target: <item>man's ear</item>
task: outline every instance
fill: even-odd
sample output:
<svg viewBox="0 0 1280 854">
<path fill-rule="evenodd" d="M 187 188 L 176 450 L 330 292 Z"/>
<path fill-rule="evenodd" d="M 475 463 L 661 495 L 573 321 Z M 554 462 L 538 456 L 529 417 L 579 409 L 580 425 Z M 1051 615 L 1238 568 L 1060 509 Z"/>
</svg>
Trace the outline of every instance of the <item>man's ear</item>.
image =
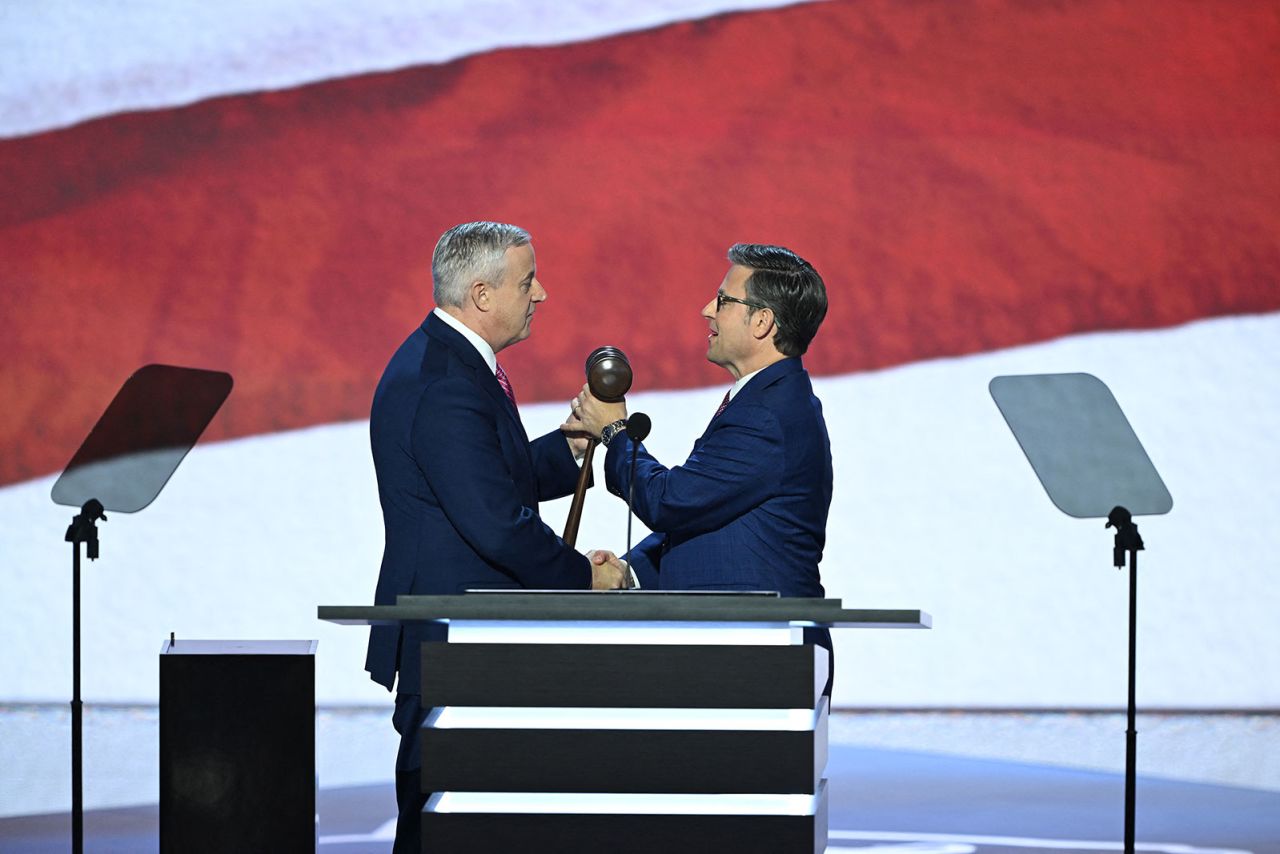
<svg viewBox="0 0 1280 854">
<path fill-rule="evenodd" d="M 760 340 L 770 337 L 775 325 L 773 309 L 765 308 L 755 310 L 751 317 L 752 329 L 751 329 L 753 337 Z"/>
<path fill-rule="evenodd" d="M 470 286 L 468 293 L 468 298 L 476 309 L 482 312 L 486 312 L 492 309 L 492 303 L 491 290 L 488 284 L 482 281 L 475 281 Z"/>
</svg>

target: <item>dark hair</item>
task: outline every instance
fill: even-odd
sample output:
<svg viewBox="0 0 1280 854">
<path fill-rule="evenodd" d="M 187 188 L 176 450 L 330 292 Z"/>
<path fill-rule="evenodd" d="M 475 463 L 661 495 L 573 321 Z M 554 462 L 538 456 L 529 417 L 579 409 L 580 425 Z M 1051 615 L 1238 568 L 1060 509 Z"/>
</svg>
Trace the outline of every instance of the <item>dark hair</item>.
<svg viewBox="0 0 1280 854">
<path fill-rule="evenodd" d="M 779 246 L 737 243 L 729 249 L 728 259 L 731 263 L 753 270 L 746 282 L 746 298 L 773 310 L 776 327 L 774 346 L 787 357 L 804 355 L 825 316 L 827 309 L 826 290 L 822 279 L 813 266 L 790 250 Z"/>
</svg>

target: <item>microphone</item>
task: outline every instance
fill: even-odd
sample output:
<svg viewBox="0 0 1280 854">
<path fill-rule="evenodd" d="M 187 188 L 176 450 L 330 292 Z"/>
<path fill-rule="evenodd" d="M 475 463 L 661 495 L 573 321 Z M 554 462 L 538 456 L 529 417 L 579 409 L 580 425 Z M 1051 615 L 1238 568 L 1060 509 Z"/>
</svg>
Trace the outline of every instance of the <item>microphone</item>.
<svg viewBox="0 0 1280 854">
<path fill-rule="evenodd" d="M 634 413 L 627 419 L 625 430 L 628 437 L 632 442 L 630 472 L 627 500 L 628 515 L 627 528 L 627 548 L 625 554 L 630 554 L 632 543 L 632 510 L 639 443 L 649 435 L 652 425 L 650 417 L 643 413 Z"/>
<path fill-rule="evenodd" d="M 625 430 L 628 437 L 634 442 L 639 442 L 644 440 L 649 434 L 652 428 L 652 423 L 650 417 L 643 413 L 634 413 L 627 419 Z"/>
</svg>

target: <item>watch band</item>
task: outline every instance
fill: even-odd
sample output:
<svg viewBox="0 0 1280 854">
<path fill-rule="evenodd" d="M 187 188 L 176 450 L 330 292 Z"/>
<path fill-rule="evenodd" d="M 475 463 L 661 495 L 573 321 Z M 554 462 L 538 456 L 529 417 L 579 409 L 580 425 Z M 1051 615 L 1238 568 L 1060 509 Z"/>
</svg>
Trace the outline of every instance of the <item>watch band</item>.
<svg viewBox="0 0 1280 854">
<path fill-rule="evenodd" d="M 624 430 L 627 423 L 625 419 L 621 419 L 603 427 L 601 434 L 601 444 L 607 447 L 615 436 Z"/>
</svg>

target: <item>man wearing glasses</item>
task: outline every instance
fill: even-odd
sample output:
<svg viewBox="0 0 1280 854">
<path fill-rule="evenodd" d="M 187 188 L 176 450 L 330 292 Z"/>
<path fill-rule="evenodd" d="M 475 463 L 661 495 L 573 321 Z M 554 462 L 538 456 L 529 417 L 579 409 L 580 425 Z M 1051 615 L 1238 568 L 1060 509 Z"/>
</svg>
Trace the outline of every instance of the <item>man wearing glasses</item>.
<svg viewBox="0 0 1280 854">
<path fill-rule="evenodd" d="M 728 251 L 729 268 L 716 295 L 701 310 L 709 325 L 707 360 L 728 370 L 735 380 L 685 463 L 668 469 L 638 444 L 633 501 L 634 512 L 653 532 L 626 556 L 642 587 L 670 590 L 771 590 L 790 597 L 824 597 L 819 572 L 833 481 L 830 447 L 822 410 L 801 359 L 827 312 L 825 285 L 813 266 L 788 249 L 771 245 L 737 244 Z M 609 404 L 597 400 L 586 385 L 572 406 L 581 423 L 568 422 L 564 429 L 586 429 L 608 446 L 604 464 L 608 491 L 624 497 L 631 488 L 632 443 L 619 425 L 627 416 L 625 403 Z M 806 640 L 832 650 L 829 631 L 806 629 Z"/>
</svg>

